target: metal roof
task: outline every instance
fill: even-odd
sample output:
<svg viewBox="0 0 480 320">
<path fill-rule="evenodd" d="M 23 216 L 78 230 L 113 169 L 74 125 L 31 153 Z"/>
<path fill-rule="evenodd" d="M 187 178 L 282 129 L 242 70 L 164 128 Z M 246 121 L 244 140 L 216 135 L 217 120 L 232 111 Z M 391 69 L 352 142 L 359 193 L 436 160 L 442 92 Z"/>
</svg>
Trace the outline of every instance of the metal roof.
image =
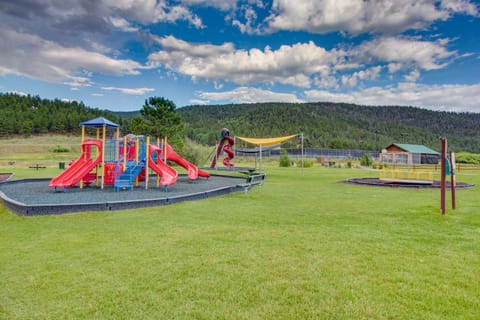
<svg viewBox="0 0 480 320">
<path fill-rule="evenodd" d="M 87 121 L 81 122 L 79 126 L 94 127 L 104 127 L 102 126 L 117 128 L 121 126 L 103 117 L 97 117 L 99 118 L 92 119 Z"/>
<path fill-rule="evenodd" d="M 407 152 L 413 153 L 432 154 L 436 154 L 436 155 L 440 154 L 440 153 L 429 148 L 423 145 L 407 144 L 403 144 L 395 143 L 390 146 L 395 146 Z"/>
</svg>

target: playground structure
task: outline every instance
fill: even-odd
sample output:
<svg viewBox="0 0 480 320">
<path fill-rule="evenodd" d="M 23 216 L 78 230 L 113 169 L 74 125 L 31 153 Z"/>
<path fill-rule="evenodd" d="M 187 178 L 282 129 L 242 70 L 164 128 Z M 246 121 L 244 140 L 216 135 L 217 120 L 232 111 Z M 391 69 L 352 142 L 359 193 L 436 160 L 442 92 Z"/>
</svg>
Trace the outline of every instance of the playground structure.
<svg viewBox="0 0 480 320">
<path fill-rule="evenodd" d="M 145 181 L 145 189 L 147 189 L 149 176 L 147 173 L 149 169 L 156 173 L 156 187 L 163 186 L 167 190 L 168 186 L 175 184 L 178 178 L 178 174 L 176 170 L 168 165 L 167 161 L 175 162 L 187 170 L 189 180 L 195 180 L 199 177 L 209 178 L 210 174 L 199 169 L 193 164 L 179 156 L 167 142 L 166 138 L 161 141 L 157 139 L 156 143 L 152 143 L 149 136 L 143 136 L 127 135 L 120 139 L 120 126 L 102 117 L 80 123 L 82 130 L 82 145 L 80 157 L 71 163 L 69 167 L 59 175 L 51 180 L 49 186 L 56 190 L 62 187 L 65 193 L 68 188 L 79 184 L 80 188 L 93 183 L 103 189 L 105 185 L 113 185 L 115 191 L 126 189 L 133 190 L 133 186 L 138 186 L 139 181 Z M 85 139 L 85 131 L 87 127 L 96 128 L 96 139 Z M 107 129 L 114 129 L 114 138 L 107 139 Z M 100 138 L 100 128 L 103 130 Z"/>
<path fill-rule="evenodd" d="M 216 168 L 218 159 L 223 150 L 227 156 L 223 159 L 223 163 L 227 168 L 232 168 L 235 166 L 230 162 L 234 157 L 234 152 L 231 150 L 235 142 L 234 138 L 230 136 L 230 132 L 228 128 L 223 128 L 221 133 L 221 137 L 219 142 L 217 145 L 215 155 L 209 168 Z"/>
</svg>

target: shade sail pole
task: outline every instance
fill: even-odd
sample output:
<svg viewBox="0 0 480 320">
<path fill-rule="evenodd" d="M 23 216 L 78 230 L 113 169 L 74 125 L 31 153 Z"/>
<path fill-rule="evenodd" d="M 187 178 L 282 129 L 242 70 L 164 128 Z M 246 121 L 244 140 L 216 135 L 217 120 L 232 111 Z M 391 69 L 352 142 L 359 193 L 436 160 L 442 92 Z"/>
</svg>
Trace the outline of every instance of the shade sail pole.
<svg viewBox="0 0 480 320">
<path fill-rule="evenodd" d="M 302 176 L 304 176 L 304 136 L 302 131 L 301 136 L 301 155 L 302 171 Z"/>
<path fill-rule="evenodd" d="M 260 163 L 260 169 L 259 171 L 261 174 L 262 170 L 262 146 L 260 143 L 259 147 L 260 155 L 259 161 Z"/>
</svg>

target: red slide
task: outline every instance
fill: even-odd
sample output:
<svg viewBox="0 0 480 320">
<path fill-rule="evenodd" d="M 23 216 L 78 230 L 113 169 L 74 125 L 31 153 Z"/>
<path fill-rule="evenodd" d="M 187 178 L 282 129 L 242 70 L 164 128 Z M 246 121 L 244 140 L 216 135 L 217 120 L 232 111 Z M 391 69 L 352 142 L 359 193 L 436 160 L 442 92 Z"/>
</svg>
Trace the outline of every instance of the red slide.
<svg viewBox="0 0 480 320">
<path fill-rule="evenodd" d="M 234 138 L 227 135 L 226 137 L 225 135 L 225 139 L 227 142 L 228 143 L 223 146 L 223 150 L 227 155 L 228 156 L 223 159 L 223 164 L 227 167 L 233 167 L 233 164 L 229 162 L 234 158 L 234 153 L 231 149 L 231 148 L 234 144 Z"/>
<path fill-rule="evenodd" d="M 211 177 L 209 173 L 202 170 L 198 169 L 198 167 L 193 164 L 180 156 L 175 152 L 171 146 L 167 143 L 167 151 L 166 149 L 167 156 L 167 160 L 176 162 L 178 164 L 188 171 L 188 178 L 192 180 L 197 180 L 199 176 L 202 177 L 207 178 Z"/>
<path fill-rule="evenodd" d="M 157 152 L 157 159 L 160 159 L 160 153 L 163 151 L 159 147 L 153 144 L 149 144 L 149 157 L 148 166 L 161 177 L 160 183 L 165 187 L 176 183 L 178 176 L 177 171 L 173 168 L 169 166 L 162 161 L 161 160 L 157 163 L 153 160 L 152 155 Z"/>
<path fill-rule="evenodd" d="M 82 151 L 80 157 L 71 165 L 64 171 L 59 175 L 51 180 L 49 187 L 67 187 L 74 186 L 102 161 L 102 140 L 85 140 L 82 146 Z M 91 159 L 91 147 L 94 146 L 97 148 L 97 155 L 96 159 Z"/>
<path fill-rule="evenodd" d="M 234 138 L 229 135 L 229 133 L 228 129 L 224 128 L 222 130 L 222 137 L 217 147 L 216 151 L 216 155 L 213 159 L 210 167 L 215 168 L 217 164 L 217 160 L 223 150 L 227 155 L 228 156 L 223 159 L 223 164 L 227 167 L 232 167 L 235 165 L 230 162 L 234 157 L 234 152 L 232 151 L 232 147 L 234 144 Z"/>
</svg>

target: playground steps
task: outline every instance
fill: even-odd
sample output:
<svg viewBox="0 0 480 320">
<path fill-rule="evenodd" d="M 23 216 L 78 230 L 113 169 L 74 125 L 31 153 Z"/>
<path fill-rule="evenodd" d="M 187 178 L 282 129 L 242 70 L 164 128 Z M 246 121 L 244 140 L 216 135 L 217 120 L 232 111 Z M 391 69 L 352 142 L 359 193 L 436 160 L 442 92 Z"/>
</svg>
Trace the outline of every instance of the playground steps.
<svg viewBox="0 0 480 320">
<path fill-rule="evenodd" d="M 114 187 L 114 191 L 116 192 L 120 190 L 122 188 L 128 188 L 133 191 L 133 185 L 136 178 L 140 173 L 145 166 L 145 162 L 143 162 L 143 161 L 138 164 L 133 163 L 131 164 L 127 163 L 127 166 L 124 172 L 116 179 L 115 180 Z"/>
</svg>

